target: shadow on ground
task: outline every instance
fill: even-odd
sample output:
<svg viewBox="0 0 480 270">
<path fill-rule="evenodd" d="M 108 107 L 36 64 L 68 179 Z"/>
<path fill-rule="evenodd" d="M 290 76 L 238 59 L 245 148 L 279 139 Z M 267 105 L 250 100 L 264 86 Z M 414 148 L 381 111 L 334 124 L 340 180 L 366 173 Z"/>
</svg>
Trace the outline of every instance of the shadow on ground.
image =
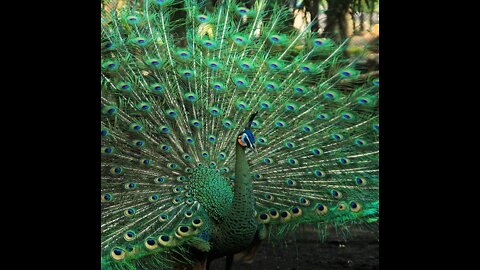
<svg viewBox="0 0 480 270">
<path fill-rule="evenodd" d="M 323 243 L 318 241 L 316 236 L 312 236 L 312 232 L 306 231 L 296 236 L 296 241 L 292 240 L 285 241 L 287 243 L 273 245 L 266 242 L 262 243 L 254 262 L 250 264 L 235 262 L 231 270 L 258 270 L 262 269 L 293 270 L 313 269 L 326 270 L 354 269 L 367 270 L 379 269 L 379 244 L 377 234 L 364 230 L 356 230 L 349 236 L 347 241 L 336 235 L 331 233 Z M 210 266 L 210 270 L 225 270 L 225 258 L 214 260 Z"/>
</svg>

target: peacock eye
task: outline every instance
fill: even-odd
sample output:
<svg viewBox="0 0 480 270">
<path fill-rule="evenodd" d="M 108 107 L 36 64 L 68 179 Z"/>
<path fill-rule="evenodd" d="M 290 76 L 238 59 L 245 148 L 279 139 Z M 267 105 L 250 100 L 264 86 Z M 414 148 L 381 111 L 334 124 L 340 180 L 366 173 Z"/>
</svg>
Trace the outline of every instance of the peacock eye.
<svg viewBox="0 0 480 270">
<path fill-rule="evenodd" d="M 154 238 L 152 238 L 150 237 L 145 240 L 145 245 L 147 249 L 152 250 L 158 247 L 157 240 L 156 242 Z"/>
<path fill-rule="evenodd" d="M 148 199 L 148 201 L 153 202 L 154 202 L 158 201 L 159 197 L 159 195 L 155 194 L 153 195 L 151 195 Z"/>
<path fill-rule="evenodd" d="M 173 202 L 174 204 L 178 204 L 182 202 L 182 199 L 178 197 L 176 197 L 173 199 Z"/>
<path fill-rule="evenodd" d="M 319 156 L 323 154 L 323 150 L 322 150 L 318 148 L 312 148 L 311 151 L 312 154 L 316 156 Z"/>
<path fill-rule="evenodd" d="M 136 188 L 136 184 L 134 182 L 130 182 L 130 183 L 125 184 L 125 188 L 128 189 L 135 189 Z"/>
<path fill-rule="evenodd" d="M 260 223 L 266 224 L 269 223 L 270 219 L 270 216 L 265 213 L 262 213 L 258 215 L 258 220 L 259 218 Z"/>
<path fill-rule="evenodd" d="M 164 213 L 163 215 L 162 213 L 159 217 L 159 220 L 162 222 L 164 222 L 168 220 L 168 215 Z"/>
<path fill-rule="evenodd" d="M 124 211 L 124 215 L 127 217 L 132 217 L 136 212 L 137 211 L 133 208 L 129 208 L 125 210 Z"/>
<path fill-rule="evenodd" d="M 346 158 L 340 158 L 338 161 L 340 164 L 345 165 L 350 163 L 350 160 Z"/>
<path fill-rule="evenodd" d="M 359 212 L 361 209 L 361 205 L 358 203 L 354 201 L 351 201 L 350 204 L 350 210 L 353 212 Z"/>
<path fill-rule="evenodd" d="M 109 193 L 106 193 L 101 196 L 101 201 L 104 202 L 109 202 L 113 200 L 113 196 Z"/>
<path fill-rule="evenodd" d="M 177 236 L 184 237 L 182 236 L 187 236 L 193 231 L 187 226 L 179 226 L 177 230 Z"/>
<path fill-rule="evenodd" d="M 338 199 L 342 198 L 342 193 L 336 190 L 332 190 L 331 192 L 332 196 Z"/>
<path fill-rule="evenodd" d="M 166 246 L 171 246 L 173 243 L 173 237 L 171 237 L 168 235 L 161 235 L 158 239 L 158 241 L 161 245 Z"/>
<path fill-rule="evenodd" d="M 193 216 L 193 212 L 191 211 L 186 211 L 185 213 L 185 217 L 188 218 L 192 217 Z"/>
<path fill-rule="evenodd" d="M 187 198 L 185 202 L 189 205 L 192 205 L 194 201 L 192 198 L 188 198 L 188 200 Z M 187 191 L 186 196 L 191 196 L 191 194 L 192 193 L 188 192 Z"/>
<path fill-rule="evenodd" d="M 124 239 L 127 241 L 131 241 L 135 239 L 136 235 L 134 231 L 131 230 L 127 231 L 124 235 Z"/>
<path fill-rule="evenodd" d="M 274 35 L 270 37 L 270 40 L 274 43 L 278 43 L 280 40 L 280 36 L 276 35 Z"/>
<path fill-rule="evenodd" d="M 124 250 L 118 247 L 116 247 L 112 249 L 111 253 L 111 257 L 116 260 L 121 260 L 125 258 L 126 254 Z"/>
<path fill-rule="evenodd" d="M 123 168 L 121 167 L 113 167 L 110 169 L 110 173 L 114 175 L 119 175 L 123 173 Z"/>
<path fill-rule="evenodd" d="M 338 210 L 342 211 L 346 209 L 346 207 L 345 203 L 341 202 L 339 203 L 337 209 L 338 207 Z"/>
<path fill-rule="evenodd" d="M 203 222 L 202 221 L 200 218 L 194 218 L 192 221 L 193 226 L 194 226 L 198 227 L 202 225 Z"/>
<path fill-rule="evenodd" d="M 249 9 L 248 9 L 244 7 L 240 7 L 236 10 L 241 14 L 239 15 L 244 15 L 248 13 Z"/>
<path fill-rule="evenodd" d="M 294 159 L 288 159 L 288 163 L 292 165 L 297 165 L 298 164 L 298 160 Z"/>
<path fill-rule="evenodd" d="M 287 179 L 286 182 L 287 185 L 291 187 L 295 186 L 296 184 L 296 182 L 291 179 Z"/>
<path fill-rule="evenodd" d="M 357 185 L 362 186 L 366 185 L 367 181 L 363 178 L 358 177 L 354 179 L 356 180 L 355 181 Z"/>
<path fill-rule="evenodd" d="M 216 107 L 211 107 L 210 106 L 209 111 L 213 116 L 217 116 L 221 115 L 221 112 L 220 108 Z"/>
<path fill-rule="evenodd" d="M 301 204 L 306 206 L 310 205 L 310 201 L 304 197 L 300 197 L 299 201 L 300 203 Z"/>
<path fill-rule="evenodd" d="M 102 110 L 102 112 L 104 115 L 111 116 L 115 115 L 117 112 L 117 108 L 114 106 L 105 106 Z"/>
<path fill-rule="evenodd" d="M 315 211 L 318 213 L 316 214 L 325 215 L 328 213 L 328 209 L 327 206 L 326 206 L 321 203 L 317 203 Z"/>
<path fill-rule="evenodd" d="M 313 172 L 316 177 L 323 177 L 325 175 L 324 172 L 323 172 L 320 170 L 314 170 L 314 172 Z"/>
<path fill-rule="evenodd" d="M 281 211 L 280 214 L 281 219 L 283 219 L 280 221 L 284 222 L 289 221 L 291 218 L 291 214 L 287 211 Z"/>
</svg>

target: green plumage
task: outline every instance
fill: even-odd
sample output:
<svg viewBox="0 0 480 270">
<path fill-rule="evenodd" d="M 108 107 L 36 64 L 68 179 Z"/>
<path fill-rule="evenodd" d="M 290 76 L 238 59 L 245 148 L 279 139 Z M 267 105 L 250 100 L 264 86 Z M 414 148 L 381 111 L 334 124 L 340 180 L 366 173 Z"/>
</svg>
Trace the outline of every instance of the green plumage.
<svg viewBox="0 0 480 270">
<path fill-rule="evenodd" d="M 228 255 L 246 249 L 256 236 L 265 239 L 281 238 L 302 223 L 316 224 L 320 232 L 329 226 L 341 227 L 372 222 L 378 220 L 378 77 L 362 77 L 353 63 L 342 56 L 345 45 L 313 35 L 307 30 L 299 33 L 281 24 L 288 12 L 280 6 L 259 0 L 249 9 L 234 1 L 218 1 L 214 8 L 206 8 L 196 1 L 143 1 L 137 4 L 105 5 L 102 11 L 102 143 L 101 147 L 102 159 L 102 266 L 106 269 L 168 269 L 177 264 L 194 264 L 199 250 L 213 257 Z M 255 135 L 256 152 L 238 145 L 237 136 L 244 128 L 251 114 L 259 111 L 250 128 Z"/>
</svg>

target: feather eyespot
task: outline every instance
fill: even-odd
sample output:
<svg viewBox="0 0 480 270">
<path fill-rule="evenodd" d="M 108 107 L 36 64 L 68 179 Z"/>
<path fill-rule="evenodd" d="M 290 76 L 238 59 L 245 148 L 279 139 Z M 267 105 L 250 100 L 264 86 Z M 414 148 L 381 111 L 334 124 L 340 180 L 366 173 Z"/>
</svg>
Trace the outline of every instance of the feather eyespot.
<svg viewBox="0 0 480 270">
<path fill-rule="evenodd" d="M 367 182 L 364 178 L 358 177 L 356 178 L 355 179 L 355 183 L 360 186 L 363 186 L 367 184 Z"/>
<path fill-rule="evenodd" d="M 135 239 L 136 237 L 136 235 L 134 231 L 130 230 L 128 231 L 124 234 L 124 239 L 127 241 L 131 241 Z"/>
<path fill-rule="evenodd" d="M 317 203 L 315 210 L 317 214 L 322 215 L 326 215 L 328 212 L 328 207 L 324 205 L 321 203 Z"/>
<path fill-rule="evenodd" d="M 113 196 L 109 193 L 106 193 L 101 196 L 101 201 L 104 202 L 109 202 L 113 200 Z"/>
<path fill-rule="evenodd" d="M 116 247 L 112 249 L 111 254 L 110 254 L 113 259 L 118 260 L 123 260 L 125 258 L 126 254 L 124 250 L 118 247 Z"/>
<path fill-rule="evenodd" d="M 355 212 L 359 212 L 362 208 L 360 204 L 354 201 L 351 201 L 349 205 L 350 205 L 350 211 Z"/>
<path fill-rule="evenodd" d="M 124 215 L 127 217 L 133 217 L 131 216 L 135 215 L 136 211 L 135 208 L 129 208 L 125 210 L 124 211 Z"/>
<path fill-rule="evenodd" d="M 302 212 L 301 208 L 295 206 L 291 208 L 291 212 L 293 217 L 297 217 L 301 216 Z"/>
<path fill-rule="evenodd" d="M 158 246 L 158 245 L 157 241 L 153 238 L 150 237 L 146 239 L 144 245 L 145 243 L 145 247 L 150 250 L 156 249 Z"/>
<path fill-rule="evenodd" d="M 258 219 L 260 223 L 265 224 L 269 223 L 270 221 L 270 217 L 269 215 L 265 213 L 262 213 L 258 215 Z"/>
</svg>

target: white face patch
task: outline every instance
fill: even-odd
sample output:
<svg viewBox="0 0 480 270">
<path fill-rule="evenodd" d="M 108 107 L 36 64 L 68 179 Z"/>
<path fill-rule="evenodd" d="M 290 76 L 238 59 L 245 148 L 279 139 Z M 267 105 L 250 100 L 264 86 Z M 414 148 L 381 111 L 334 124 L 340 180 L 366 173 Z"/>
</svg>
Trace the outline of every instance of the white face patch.
<svg viewBox="0 0 480 270">
<path fill-rule="evenodd" d="M 242 136 L 242 143 L 243 141 L 245 145 L 250 146 L 251 144 L 251 143 L 246 133 L 243 133 Z"/>
</svg>

